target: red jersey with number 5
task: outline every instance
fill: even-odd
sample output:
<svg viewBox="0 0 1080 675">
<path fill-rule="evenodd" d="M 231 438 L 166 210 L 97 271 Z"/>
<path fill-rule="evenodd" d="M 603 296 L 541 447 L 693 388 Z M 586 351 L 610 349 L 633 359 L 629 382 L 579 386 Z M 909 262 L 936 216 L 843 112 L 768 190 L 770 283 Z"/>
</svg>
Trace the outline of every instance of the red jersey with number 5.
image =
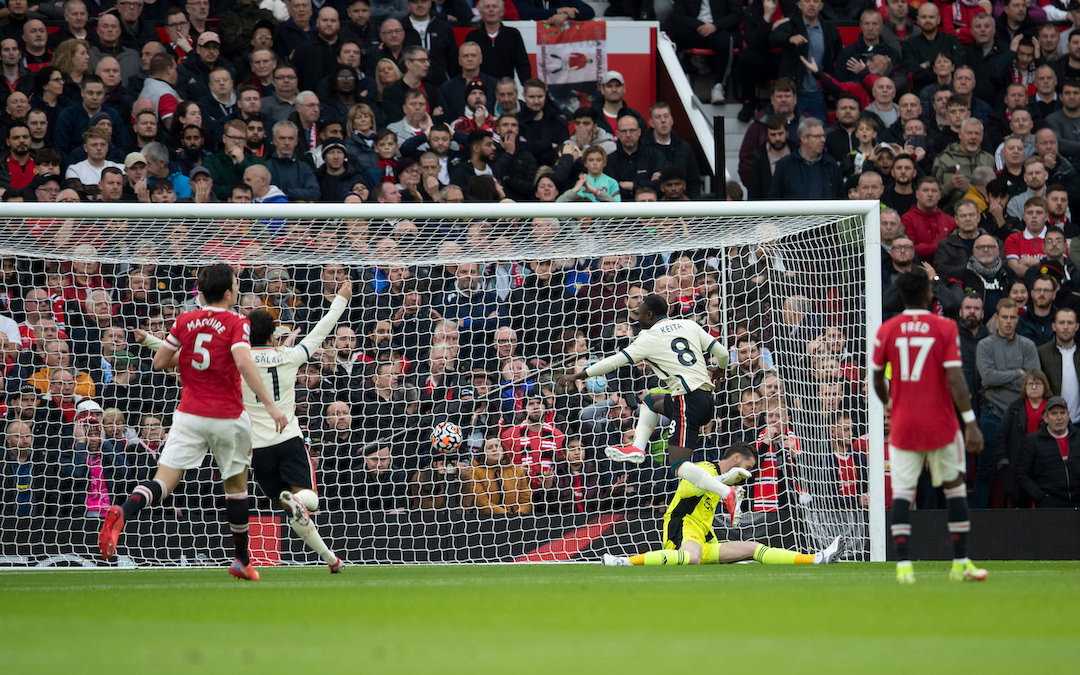
<svg viewBox="0 0 1080 675">
<path fill-rule="evenodd" d="M 890 377 L 891 421 L 890 446 L 900 449 L 915 451 L 930 451 L 947 445 L 955 440 L 959 427 L 947 381 L 946 368 L 962 366 L 957 325 L 953 321 L 924 310 L 908 310 L 882 324 L 875 339 L 872 363 L 875 370 L 883 370 L 888 363 L 891 370 Z"/>
<path fill-rule="evenodd" d="M 179 370 L 182 381 L 181 401 L 176 410 L 203 417 L 233 419 L 244 413 L 240 374 L 233 359 L 232 350 L 241 346 L 250 348 L 250 325 L 247 318 L 231 311 L 208 307 L 183 313 L 178 317 L 165 341 L 165 347 L 180 351 Z"/>
</svg>

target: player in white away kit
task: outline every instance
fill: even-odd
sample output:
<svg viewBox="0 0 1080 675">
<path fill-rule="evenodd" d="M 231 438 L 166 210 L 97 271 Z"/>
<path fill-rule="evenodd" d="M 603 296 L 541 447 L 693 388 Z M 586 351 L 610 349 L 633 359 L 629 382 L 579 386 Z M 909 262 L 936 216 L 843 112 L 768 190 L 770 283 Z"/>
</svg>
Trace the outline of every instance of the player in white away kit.
<svg viewBox="0 0 1080 675">
<path fill-rule="evenodd" d="M 277 322 L 266 310 L 254 310 L 248 317 L 251 324 L 252 356 L 261 373 L 264 386 L 270 390 L 274 402 L 289 415 L 290 421 L 283 431 L 277 429 L 263 402 L 249 386 L 243 386 L 244 404 L 252 420 L 253 432 L 253 468 L 256 481 L 266 496 L 277 501 L 287 514 L 290 526 L 328 565 L 331 573 L 343 572 L 344 564 L 324 543 L 310 515 L 319 508 L 312 465 L 295 412 L 295 379 L 298 370 L 323 343 L 348 305 L 353 293 L 352 282 L 346 282 L 339 289 L 327 313 L 299 345 L 292 347 L 270 345 Z"/>
<path fill-rule="evenodd" d="M 231 310 L 239 298 L 239 284 L 231 266 L 219 263 L 200 269 L 197 283 L 204 307 L 180 315 L 153 359 L 153 368 L 162 370 L 178 367 L 183 384 L 181 396 L 167 440 L 158 458 L 158 467 L 153 479 L 137 487 L 122 506 L 109 506 L 99 538 L 99 548 L 106 559 L 113 557 L 122 526 L 143 508 L 166 497 L 179 483 L 185 471 L 200 466 L 208 449 L 212 452 L 223 479 L 226 502 L 226 514 L 232 533 L 236 558 L 228 572 L 241 579 L 257 580 L 260 574 L 251 566 L 248 551 L 248 528 L 249 518 L 247 475 L 251 459 L 251 421 L 244 408 L 241 390 L 241 378 L 265 401 L 270 396 L 251 357 L 249 321 Z M 271 402 L 266 408 L 277 431 L 283 430 L 289 420 Z"/>
<path fill-rule="evenodd" d="M 983 448 L 983 438 L 970 405 L 970 397 L 963 372 L 957 323 L 928 311 L 933 301 L 932 285 L 923 268 L 916 268 L 899 276 L 896 283 L 906 311 L 880 325 L 875 339 L 872 360 L 874 388 L 879 397 L 891 411 L 889 454 L 893 497 L 891 530 L 897 557 L 897 580 L 904 584 L 914 583 L 915 579 L 908 551 L 911 528 L 909 511 L 923 467 L 928 465 L 934 487 L 944 486 L 947 501 L 948 527 L 955 559 L 949 576 L 953 581 L 984 580 L 988 572 L 975 566 L 967 557 L 967 535 L 970 530 L 965 475 L 965 446 L 953 407 L 959 410 L 966 425 L 966 452 L 979 453 Z M 891 366 L 891 383 L 886 383 L 885 368 Z"/>
<path fill-rule="evenodd" d="M 646 396 L 632 446 L 607 447 L 607 456 L 614 461 L 644 462 L 646 444 L 661 415 L 675 420 L 675 431 L 669 438 L 668 457 L 670 475 L 687 480 L 696 487 L 716 494 L 722 498 L 734 524 L 738 522 L 738 496 L 731 486 L 751 476 L 745 468 L 737 467 L 722 475 L 716 477 L 690 460 L 698 440 L 700 428 L 712 419 L 714 414 L 713 379 L 723 374 L 728 364 L 728 349 L 691 320 L 667 318 L 668 304 L 661 296 L 653 294 L 645 298 L 640 305 L 638 322 L 643 330 L 625 349 L 573 375 L 561 375 L 557 383 L 564 387 L 577 380 L 601 375 L 644 360 L 665 383 L 669 394 Z M 706 360 L 710 354 L 716 358 L 719 367 L 711 372 Z"/>
</svg>

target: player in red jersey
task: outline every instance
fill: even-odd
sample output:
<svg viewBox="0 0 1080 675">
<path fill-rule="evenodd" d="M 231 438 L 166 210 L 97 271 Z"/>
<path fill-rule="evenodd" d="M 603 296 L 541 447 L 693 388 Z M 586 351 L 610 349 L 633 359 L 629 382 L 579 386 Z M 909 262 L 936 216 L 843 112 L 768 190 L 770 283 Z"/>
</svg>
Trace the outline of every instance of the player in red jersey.
<svg viewBox="0 0 1080 675">
<path fill-rule="evenodd" d="M 884 323 L 878 330 L 874 345 L 873 362 L 875 392 L 891 411 L 891 431 L 889 446 L 893 493 L 892 530 L 897 558 L 897 578 L 900 583 L 914 583 L 915 579 L 908 551 L 911 529 L 909 512 L 919 477 L 925 464 L 929 466 L 934 487 L 944 485 L 948 511 L 948 528 L 955 556 L 949 578 L 956 581 L 986 579 L 986 571 L 975 566 L 967 557 L 967 535 L 970 529 L 964 468 L 965 446 L 953 407 L 958 409 L 966 424 L 966 452 L 979 453 L 983 448 L 983 439 L 970 404 L 970 396 L 962 368 L 957 324 L 927 310 L 933 301 L 932 286 L 924 270 L 916 268 L 899 276 L 896 283 L 906 311 Z M 891 366 L 891 385 L 886 383 L 885 368 Z"/>
<path fill-rule="evenodd" d="M 143 508 L 166 497 L 179 484 L 186 470 L 200 466 L 208 449 L 212 452 L 223 479 L 227 517 L 233 536 L 236 558 L 228 572 L 241 579 L 258 580 L 258 572 L 251 566 L 248 551 L 248 525 L 249 519 L 247 479 L 251 456 L 251 422 L 244 407 L 241 389 L 241 376 L 264 404 L 280 433 L 289 420 L 272 402 L 250 353 L 250 327 L 248 319 L 231 311 L 239 296 L 239 283 L 230 265 L 218 264 L 203 268 L 198 275 L 198 288 L 202 296 L 203 308 L 179 315 L 165 342 L 155 355 L 152 367 L 161 370 L 178 367 L 183 384 L 180 403 L 176 410 L 172 427 L 160 456 L 154 478 L 136 488 L 122 506 L 109 506 L 99 538 L 100 551 L 107 560 L 114 555 L 119 534 L 124 524 Z"/>
</svg>

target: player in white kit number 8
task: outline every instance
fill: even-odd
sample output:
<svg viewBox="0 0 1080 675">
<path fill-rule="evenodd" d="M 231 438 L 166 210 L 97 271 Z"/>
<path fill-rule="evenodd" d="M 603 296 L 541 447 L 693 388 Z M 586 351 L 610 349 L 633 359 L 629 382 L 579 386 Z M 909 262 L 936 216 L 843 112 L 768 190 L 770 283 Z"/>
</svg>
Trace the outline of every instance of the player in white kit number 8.
<svg viewBox="0 0 1080 675">
<path fill-rule="evenodd" d="M 690 460 L 698 441 L 700 428 L 714 417 L 714 380 L 722 377 L 728 362 L 728 349 L 698 324 L 689 320 L 668 318 L 668 304 L 661 296 L 653 294 L 646 297 L 640 305 L 638 322 L 643 329 L 628 346 L 617 353 L 574 374 L 561 375 L 557 383 L 564 388 L 576 380 L 602 375 L 622 367 L 644 361 L 666 384 L 667 394 L 659 395 L 649 394 L 639 408 L 640 416 L 632 446 L 607 447 L 607 456 L 614 461 L 644 462 L 646 444 L 661 415 L 675 420 L 675 431 L 669 438 L 668 453 L 669 471 L 671 475 L 688 481 L 696 487 L 716 494 L 723 499 L 733 525 L 738 525 L 738 492 L 729 487 L 750 477 L 748 470 L 738 467 L 720 476 L 713 476 Z M 711 370 L 706 360 L 709 354 L 715 357 L 718 365 Z"/>
</svg>

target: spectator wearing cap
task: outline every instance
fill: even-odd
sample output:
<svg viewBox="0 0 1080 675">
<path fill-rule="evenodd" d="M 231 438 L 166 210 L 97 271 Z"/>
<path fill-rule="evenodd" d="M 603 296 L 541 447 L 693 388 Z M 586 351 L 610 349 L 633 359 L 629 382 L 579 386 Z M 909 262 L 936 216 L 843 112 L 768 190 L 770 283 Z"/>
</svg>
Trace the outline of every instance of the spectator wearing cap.
<svg viewBox="0 0 1080 675">
<path fill-rule="evenodd" d="M 454 133 L 468 134 L 476 130 L 495 131 L 496 121 L 487 105 L 487 96 L 483 83 L 479 80 L 475 80 L 466 85 L 466 105 L 461 115 L 450 124 Z M 458 111 L 447 111 L 452 113 Z"/>
<path fill-rule="evenodd" d="M 273 184 L 286 194 L 290 202 L 307 201 L 316 201 L 320 199 L 320 186 L 314 171 L 307 163 L 300 161 L 297 154 L 298 138 L 298 129 L 293 122 L 286 120 L 275 124 L 273 128 L 273 141 L 275 150 L 265 162 L 271 174 Z"/>
<path fill-rule="evenodd" d="M 802 59 L 815 64 L 824 73 L 832 73 L 836 57 L 844 47 L 837 30 L 832 24 L 821 19 L 820 14 L 823 4 L 822 0 L 801 0 L 797 3 L 798 11 L 793 13 L 790 20 L 776 26 L 770 35 L 768 41 L 770 47 L 783 49 L 778 76 L 791 78 L 798 85 L 799 107 L 819 119 L 827 119 L 824 92 Z"/>
<path fill-rule="evenodd" d="M 363 175 L 349 164 L 346 146 L 341 141 L 331 140 L 323 145 L 322 152 L 323 164 L 314 173 L 320 192 L 320 200 L 324 202 L 340 202 L 347 194 L 356 194 L 356 187 L 363 184 Z M 407 160 L 401 160 L 400 165 Z"/>
<path fill-rule="evenodd" d="M 338 11 L 333 6 L 323 5 L 317 12 L 314 35 L 296 49 L 290 61 L 297 66 L 298 85 L 301 90 L 315 91 L 324 77 L 329 74 L 337 62 L 341 47 L 340 32 L 340 19 Z"/>
<path fill-rule="evenodd" d="M 1014 473 L 1021 492 L 1029 497 L 1038 508 L 1074 508 L 1080 504 L 1080 490 L 1076 486 L 1080 485 L 1080 435 L 1070 421 L 1070 411 L 1064 397 L 1055 396 L 1048 399 L 1043 417 L 1044 425 L 1034 433 L 1027 436 L 1022 443 Z"/>
<path fill-rule="evenodd" d="M 676 44 L 679 49 L 684 51 L 696 48 L 710 49 L 715 53 L 712 65 L 715 80 L 711 92 L 711 99 L 714 104 L 723 103 L 726 97 L 723 84 L 729 75 L 733 48 L 742 44 L 741 26 L 743 19 L 743 5 L 737 0 L 676 0 L 669 15 L 663 22 L 662 28 Z"/>
<path fill-rule="evenodd" d="M 598 114 L 597 125 L 601 128 L 614 135 L 618 118 L 625 114 L 632 114 L 638 121 L 642 128 L 646 128 L 646 122 L 641 113 L 628 106 L 625 102 L 624 98 L 626 90 L 625 79 L 620 72 L 612 70 L 605 72 L 601 80 L 601 96 L 594 98 L 591 107 L 597 110 Z"/>
<path fill-rule="evenodd" d="M 220 201 L 213 192 L 214 184 L 213 177 L 209 170 L 203 166 L 195 166 L 189 175 L 189 180 L 192 191 L 192 198 L 195 203 L 217 203 Z"/>
<path fill-rule="evenodd" d="M 441 85 L 440 90 L 445 101 L 447 111 L 452 114 L 465 109 L 466 99 L 466 89 L 472 82 L 479 80 L 483 87 L 488 101 L 493 103 L 496 99 L 497 80 L 481 70 L 483 58 L 480 46 L 474 42 L 464 42 L 457 51 L 457 61 L 460 73 Z M 492 106 L 488 108 L 494 113 L 496 107 Z"/>
<path fill-rule="evenodd" d="M 34 201 L 41 202 L 55 202 L 62 186 L 62 180 L 58 175 L 52 174 L 43 174 L 36 177 L 30 184 L 29 189 L 34 194 Z"/>
<path fill-rule="evenodd" d="M 146 194 L 145 202 L 150 200 L 146 182 L 147 170 L 147 164 L 145 156 L 140 152 L 131 152 L 126 155 L 124 162 L 124 181 L 122 201 L 129 202 L 140 202 L 140 191 Z"/>
<path fill-rule="evenodd" d="M 196 48 L 197 58 L 188 58 L 178 68 L 178 75 L 176 88 L 184 100 L 192 100 L 197 101 L 205 99 L 211 96 L 210 77 L 212 72 L 215 68 L 222 67 L 229 71 L 230 79 L 235 79 L 235 71 L 227 61 L 221 58 L 221 41 L 219 35 L 211 30 L 201 34 L 196 41 Z"/>
</svg>

